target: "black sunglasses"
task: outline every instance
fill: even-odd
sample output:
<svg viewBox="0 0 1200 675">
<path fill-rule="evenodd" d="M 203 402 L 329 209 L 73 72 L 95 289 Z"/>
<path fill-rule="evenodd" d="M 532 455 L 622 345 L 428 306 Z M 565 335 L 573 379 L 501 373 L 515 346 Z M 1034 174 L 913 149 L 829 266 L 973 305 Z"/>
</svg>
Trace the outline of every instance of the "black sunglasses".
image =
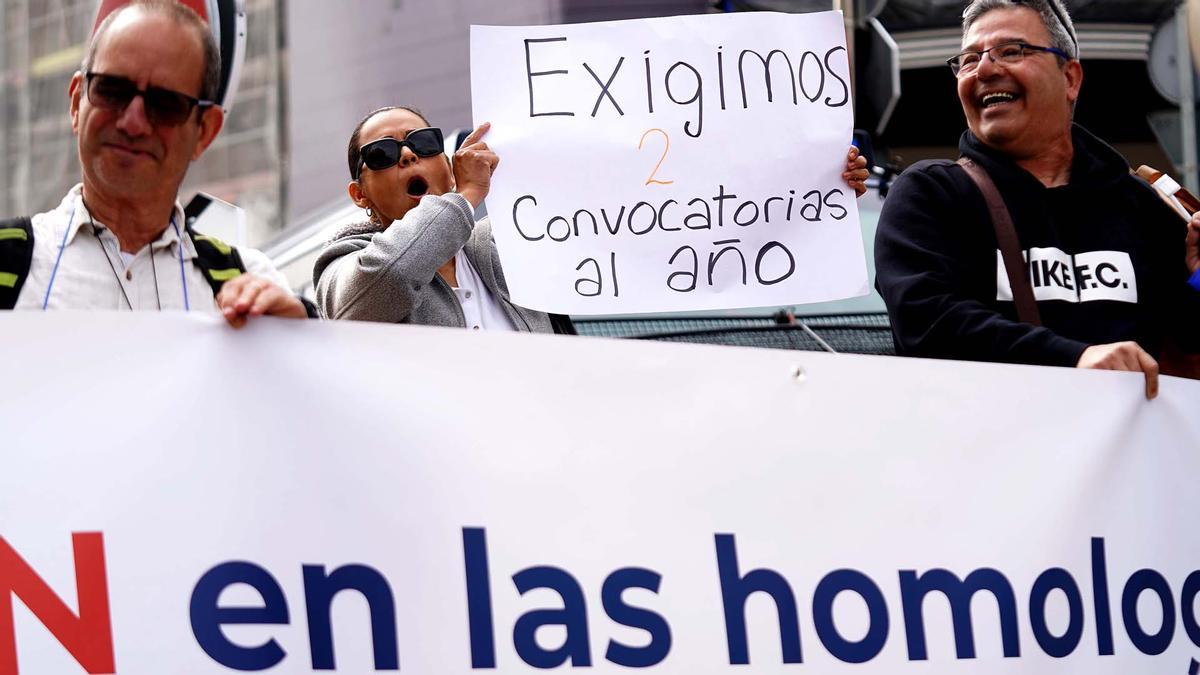
<svg viewBox="0 0 1200 675">
<path fill-rule="evenodd" d="M 369 142 L 360 148 L 360 158 L 355 170 L 354 179 L 359 180 L 364 165 L 374 171 L 386 169 L 396 165 L 400 160 L 403 148 L 407 146 L 416 156 L 424 158 L 444 153 L 444 142 L 442 132 L 439 128 L 428 127 L 410 131 L 402 141 L 391 137 L 386 137 Z"/>
<path fill-rule="evenodd" d="M 102 74 L 90 71 L 85 74 L 87 98 L 95 106 L 114 111 L 123 111 L 136 96 L 143 97 L 145 113 L 148 121 L 155 126 L 178 126 L 186 121 L 194 108 L 198 107 L 202 109 L 216 105 L 213 101 L 198 99 L 179 92 L 159 87 L 149 87 L 141 90 L 132 80 L 121 76 Z"/>
</svg>

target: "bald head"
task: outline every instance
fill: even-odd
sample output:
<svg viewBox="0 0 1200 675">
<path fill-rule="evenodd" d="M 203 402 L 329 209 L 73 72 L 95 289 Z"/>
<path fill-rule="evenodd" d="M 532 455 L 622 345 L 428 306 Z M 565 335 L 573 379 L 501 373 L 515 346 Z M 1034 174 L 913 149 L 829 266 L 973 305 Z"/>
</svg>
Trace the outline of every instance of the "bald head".
<svg viewBox="0 0 1200 675">
<path fill-rule="evenodd" d="M 203 65 L 197 98 L 204 100 L 215 100 L 219 90 L 221 69 L 220 53 L 209 26 L 190 8 L 174 0 L 133 0 L 111 12 L 95 30 L 82 65 L 82 73 L 90 72 L 106 35 L 116 23 L 132 19 L 134 14 L 151 14 L 164 17 L 187 30 L 195 38 L 196 48 L 202 55 Z"/>
</svg>

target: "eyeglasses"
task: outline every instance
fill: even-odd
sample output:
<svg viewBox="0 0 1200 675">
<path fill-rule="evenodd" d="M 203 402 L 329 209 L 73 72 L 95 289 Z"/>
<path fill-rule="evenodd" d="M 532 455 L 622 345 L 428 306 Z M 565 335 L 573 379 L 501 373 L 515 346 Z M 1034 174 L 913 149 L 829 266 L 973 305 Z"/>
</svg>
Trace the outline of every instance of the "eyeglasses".
<svg viewBox="0 0 1200 675">
<path fill-rule="evenodd" d="M 89 71 L 86 75 L 87 97 L 90 102 L 98 107 L 114 111 L 123 111 L 135 97 L 142 96 L 147 120 L 155 126 L 178 126 L 188 119 L 193 109 L 197 107 L 202 109 L 216 105 L 213 101 L 201 100 L 176 91 L 159 87 L 138 88 L 132 80 L 119 76 L 102 74 Z"/>
<path fill-rule="evenodd" d="M 415 155 L 422 158 L 434 156 L 444 152 L 444 144 L 442 132 L 439 128 L 428 127 L 410 131 L 402 141 L 391 137 L 386 137 L 367 143 L 360 148 L 360 157 L 353 179 L 358 180 L 364 165 L 373 171 L 383 170 L 396 165 L 400 160 L 403 148 L 407 146 Z"/>
<path fill-rule="evenodd" d="M 994 62 L 1010 65 L 1018 63 L 1030 53 L 1047 52 L 1067 60 L 1071 60 L 1070 56 L 1061 50 L 1053 47 L 1045 47 L 1032 45 L 1020 42 L 1009 42 L 993 46 L 989 49 L 978 51 L 965 51 L 950 58 L 946 61 L 955 75 L 968 74 L 976 70 L 985 54 Z"/>
</svg>

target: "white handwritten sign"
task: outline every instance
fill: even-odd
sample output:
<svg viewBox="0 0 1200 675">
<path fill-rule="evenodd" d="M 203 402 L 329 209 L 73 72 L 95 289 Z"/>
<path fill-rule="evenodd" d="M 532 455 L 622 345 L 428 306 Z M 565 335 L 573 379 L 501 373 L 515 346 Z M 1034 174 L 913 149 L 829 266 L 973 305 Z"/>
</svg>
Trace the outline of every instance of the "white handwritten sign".
<svg viewBox="0 0 1200 675">
<path fill-rule="evenodd" d="M 487 202 L 511 295 L 518 304 L 542 310 L 583 314 L 731 308 L 815 302 L 866 294 L 867 277 L 854 194 L 840 178 L 852 132 L 852 104 L 842 16 L 838 11 L 812 14 L 743 13 L 536 27 L 472 27 L 472 90 L 475 121 L 493 123 L 486 142 L 502 157 Z"/>
</svg>

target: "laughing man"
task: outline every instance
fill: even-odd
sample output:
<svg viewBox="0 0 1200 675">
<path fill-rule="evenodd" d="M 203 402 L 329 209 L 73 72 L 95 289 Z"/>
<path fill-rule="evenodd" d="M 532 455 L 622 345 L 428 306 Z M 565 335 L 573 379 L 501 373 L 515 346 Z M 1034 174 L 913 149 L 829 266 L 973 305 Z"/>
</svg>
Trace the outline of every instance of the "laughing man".
<svg viewBox="0 0 1200 675">
<path fill-rule="evenodd" d="M 968 126 L 958 151 L 990 176 L 1011 216 L 1042 325 L 1020 322 L 984 195 L 960 165 L 944 161 L 918 162 L 897 179 L 883 208 L 876 241 L 877 285 L 887 305 L 899 354 L 903 355 L 1144 372 L 1148 398 L 1157 394 L 1160 353 L 1166 350 L 1187 355 L 1200 352 L 1200 293 L 1188 286 L 1189 274 L 1200 276 L 1195 233 L 1185 242 L 1187 225 L 1157 197 L 1152 188 L 1130 174 L 1128 165 L 1116 151 L 1071 120 L 1084 75 L 1074 30 L 1066 10 L 1055 0 L 975 0 L 964 10 L 962 52 L 948 60 Z"/>
</svg>

